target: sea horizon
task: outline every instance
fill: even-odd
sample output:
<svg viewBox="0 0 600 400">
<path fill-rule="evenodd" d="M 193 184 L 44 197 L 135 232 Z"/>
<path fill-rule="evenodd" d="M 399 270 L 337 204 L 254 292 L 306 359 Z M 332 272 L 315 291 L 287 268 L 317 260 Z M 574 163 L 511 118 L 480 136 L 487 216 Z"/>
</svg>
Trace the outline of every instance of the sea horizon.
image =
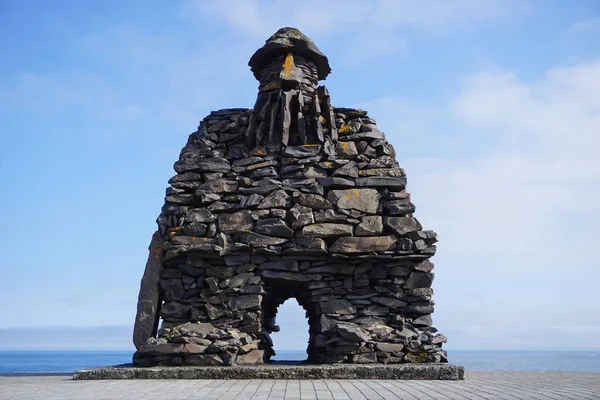
<svg viewBox="0 0 600 400">
<path fill-rule="evenodd" d="M 468 370 L 502 370 L 595 372 L 600 372 L 600 350 L 579 350 L 575 351 L 557 350 L 542 351 L 538 350 L 450 350 L 449 355 L 449 363 L 463 366 Z M 103 366 L 118 365 L 130 363 L 134 350 L 0 350 L 0 374 L 41 373 L 69 373 L 76 370 Z M 278 350 L 273 361 L 300 361 L 306 359 L 306 350 Z"/>
</svg>

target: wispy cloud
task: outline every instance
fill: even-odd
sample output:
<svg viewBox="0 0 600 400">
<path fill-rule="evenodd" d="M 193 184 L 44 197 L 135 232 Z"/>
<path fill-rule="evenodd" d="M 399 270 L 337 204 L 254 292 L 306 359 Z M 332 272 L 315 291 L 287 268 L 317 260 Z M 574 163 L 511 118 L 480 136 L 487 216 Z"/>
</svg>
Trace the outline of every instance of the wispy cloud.
<svg viewBox="0 0 600 400">
<path fill-rule="evenodd" d="M 563 331 L 570 332 L 587 332 L 592 333 L 596 331 L 600 331 L 600 326 L 591 326 L 569 325 L 549 325 L 545 327 L 545 328 Z"/>
<path fill-rule="evenodd" d="M 73 42 L 73 51 L 80 61 L 93 67 L 82 69 L 75 68 L 58 72 L 26 72 L 4 79 L 4 83 L 0 83 L 0 104 L 7 108 L 31 111 L 45 115 L 83 113 L 89 118 L 126 122 L 139 122 L 150 115 L 171 123 L 189 128 L 190 121 L 196 121 L 215 108 L 239 106 L 225 103 L 240 86 L 248 88 L 247 104 L 252 104 L 255 86 L 246 65 L 250 46 L 220 39 L 192 39 L 188 41 L 154 35 L 126 26 L 106 27 L 102 32 L 88 34 Z"/>
<path fill-rule="evenodd" d="M 325 2 L 318 0 L 307 0 L 302 2 L 262 0 L 188 0 L 182 7 L 182 15 L 199 20 L 213 19 L 220 22 L 233 31 L 233 35 L 239 37 L 249 36 L 264 39 L 283 26 L 293 26 L 310 33 L 320 44 L 335 40 L 335 47 L 342 49 L 342 54 L 347 54 L 343 61 L 350 64 L 387 54 L 403 54 L 409 50 L 408 30 L 415 30 L 422 34 L 437 35 L 445 32 L 460 31 L 484 27 L 491 21 L 500 21 L 508 17 L 514 18 L 529 9 L 525 0 L 514 0 L 499 2 L 488 0 L 459 0 L 450 2 L 445 0 L 410 1 L 406 0 L 379 0 L 366 2 L 359 0 L 333 0 Z M 359 50 L 360 57 L 353 56 Z"/>
<path fill-rule="evenodd" d="M 596 228 L 600 220 L 600 164 L 597 159 L 600 137 L 597 133 L 600 125 L 600 60 L 552 68 L 533 78 L 525 79 L 515 72 L 497 68 L 466 76 L 458 92 L 445 101 L 423 102 L 391 96 L 365 103 L 397 149 L 399 162 L 407 170 L 410 191 L 417 206 L 416 216 L 425 227 L 435 229 L 440 235 L 439 253 L 434 260 L 437 265 L 435 325 L 451 338 L 449 346 L 455 349 L 598 348 L 594 338 L 600 312 L 590 296 L 600 275 L 597 270 L 600 257 L 590 250 L 597 246 Z M 574 319 L 579 321 L 568 329 L 568 338 L 556 333 Z M 462 295 L 454 293 L 459 286 Z"/>
<path fill-rule="evenodd" d="M 572 24 L 567 31 L 567 35 L 579 36 L 580 35 L 588 35 L 600 31 L 600 18 L 593 17 L 578 21 Z"/>
<path fill-rule="evenodd" d="M 374 24 L 379 29 L 393 27 L 439 29 L 462 29 L 466 27 L 480 25 L 491 20 L 498 20 L 528 10 L 528 1 L 512 0 L 500 2 L 489 0 L 427 0 L 416 2 L 408 0 L 379 0 L 366 2 L 358 0 L 335 0 L 324 2 L 317 0 L 309 0 L 302 2 L 262 0 L 190 0 L 182 7 L 182 13 L 203 16 L 209 15 L 217 18 L 232 27 L 252 36 L 264 37 L 283 25 L 297 26 L 308 31 L 332 33 L 351 30 L 363 30 Z"/>
<path fill-rule="evenodd" d="M 405 166 L 417 173 L 411 182 L 420 201 L 423 219 L 437 222 L 438 228 L 452 250 L 464 253 L 483 252 L 519 254 L 533 253 L 542 257 L 552 248 L 554 257 L 573 252 L 577 248 L 581 251 L 591 244 L 584 235 L 567 247 L 561 246 L 566 219 L 586 216 L 579 226 L 579 232 L 592 232 L 594 222 L 600 218 L 597 202 L 600 198 L 600 169 L 595 150 L 600 144 L 597 128 L 600 124 L 600 61 L 591 63 L 551 69 L 537 81 L 524 82 L 514 73 L 503 71 L 482 72 L 466 79 L 461 93 L 451 102 L 454 120 L 449 120 L 444 143 L 453 142 L 466 147 L 461 153 L 449 152 L 433 159 L 410 159 Z"/>
<path fill-rule="evenodd" d="M 381 23 L 385 25 L 411 27 L 420 29 L 424 28 L 437 30 L 458 29 L 465 29 L 494 21 L 500 20 L 508 16 L 513 17 L 528 10 L 528 1 L 512 0 L 499 2 L 491 0 L 458 0 L 454 1 L 440 0 L 427 0 L 418 2 L 407 0 L 379 0 L 376 4 L 370 17 L 372 22 Z"/>
</svg>

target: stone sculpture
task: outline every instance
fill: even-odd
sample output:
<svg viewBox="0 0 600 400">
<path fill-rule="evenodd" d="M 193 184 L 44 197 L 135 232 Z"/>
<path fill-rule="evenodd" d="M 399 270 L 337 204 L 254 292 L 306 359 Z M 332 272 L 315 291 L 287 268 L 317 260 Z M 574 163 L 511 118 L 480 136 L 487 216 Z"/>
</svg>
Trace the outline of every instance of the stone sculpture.
<svg viewBox="0 0 600 400">
<path fill-rule="evenodd" d="M 431 256 L 435 254 L 437 237 L 433 231 L 423 229 L 413 214 L 415 209 L 406 190 L 406 175 L 396 162 L 394 149 L 365 110 L 333 107 L 327 87 L 318 85 L 330 72 L 328 61 L 311 40 L 296 29 L 284 28 L 275 33 L 250 59 L 250 68 L 260 83 L 254 109 L 236 108 L 211 112 L 190 136 L 174 167 L 177 173 L 171 180 L 150 248 L 150 255 L 141 286 L 134 335 L 137 350 L 132 361 L 138 366 L 169 365 L 220 365 L 264 363 L 274 354 L 269 333 L 279 330 L 275 322 L 278 306 L 292 297 L 306 310 L 309 328 L 308 363 L 399 363 L 448 362 L 442 345 L 447 339 L 432 326 L 433 301 Z"/>
</svg>

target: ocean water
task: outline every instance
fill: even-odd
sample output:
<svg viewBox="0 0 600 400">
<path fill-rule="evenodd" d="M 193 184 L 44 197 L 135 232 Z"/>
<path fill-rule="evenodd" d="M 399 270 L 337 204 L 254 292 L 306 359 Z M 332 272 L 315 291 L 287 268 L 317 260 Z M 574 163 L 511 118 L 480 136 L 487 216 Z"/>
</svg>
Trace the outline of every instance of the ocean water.
<svg viewBox="0 0 600 400">
<path fill-rule="evenodd" d="M 600 372 L 600 352 L 553 352 L 525 351 L 503 352 L 481 351 L 449 351 L 449 357 L 450 363 L 464 366 L 467 370 L 520 370 L 537 371 L 550 370 L 584 372 Z M 77 369 L 131 363 L 132 351 L 0 351 L 0 374 L 5 373 L 64 372 L 71 372 Z M 303 360 L 307 357 L 305 351 L 287 351 L 279 350 L 273 360 Z"/>
<path fill-rule="evenodd" d="M 48 372 L 71 372 L 78 369 L 90 368 L 100 366 L 117 365 L 131 362 L 133 351 L 0 351 L 0 373 Z"/>
<path fill-rule="evenodd" d="M 581 372 L 600 372 L 600 351 L 583 352 L 541 351 L 467 351 L 449 351 L 448 357 L 450 363 L 463 366 L 469 370 L 514 370 L 543 371 L 548 370 Z M 278 351 L 273 360 L 304 360 L 307 354 L 303 351 Z"/>
</svg>

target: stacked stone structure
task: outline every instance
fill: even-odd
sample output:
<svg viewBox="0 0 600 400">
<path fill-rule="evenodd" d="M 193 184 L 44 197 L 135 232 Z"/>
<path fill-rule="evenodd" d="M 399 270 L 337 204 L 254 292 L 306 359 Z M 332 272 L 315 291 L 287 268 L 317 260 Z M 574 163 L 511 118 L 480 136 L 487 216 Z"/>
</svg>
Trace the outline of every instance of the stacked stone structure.
<svg viewBox="0 0 600 400">
<path fill-rule="evenodd" d="M 254 109 L 235 108 L 211 112 L 190 136 L 174 167 L 177 174 L 170 180 L 141 287 L 134 336 L 135 347 L 134 364 L 140 366 L 163 365 L 219 365 L 264 363 L 274 354 L 269 334 L 279 329 L 275 322 L 278 306 L 292 297 L 306 310 L 309 330 L 308 361 L 316 363 L 397 363 L 448 362 L 442 345 L 447 339 L 432 326 L 433 264 L 428 260 L 435 254 L 437 237 L 433 231 L 424 229 L 413 215 L 415 208 L 406 189 L 406 175 L 397 163 L 395 151 L 371 117 L 363 110 L 332 106 L 327 87 L 317 85 L 330 71 L 327 59 L 310 40 L 294 28 L 283 28 L 266 41 L 248 63 L 260 84 Z"/>
</svg>

